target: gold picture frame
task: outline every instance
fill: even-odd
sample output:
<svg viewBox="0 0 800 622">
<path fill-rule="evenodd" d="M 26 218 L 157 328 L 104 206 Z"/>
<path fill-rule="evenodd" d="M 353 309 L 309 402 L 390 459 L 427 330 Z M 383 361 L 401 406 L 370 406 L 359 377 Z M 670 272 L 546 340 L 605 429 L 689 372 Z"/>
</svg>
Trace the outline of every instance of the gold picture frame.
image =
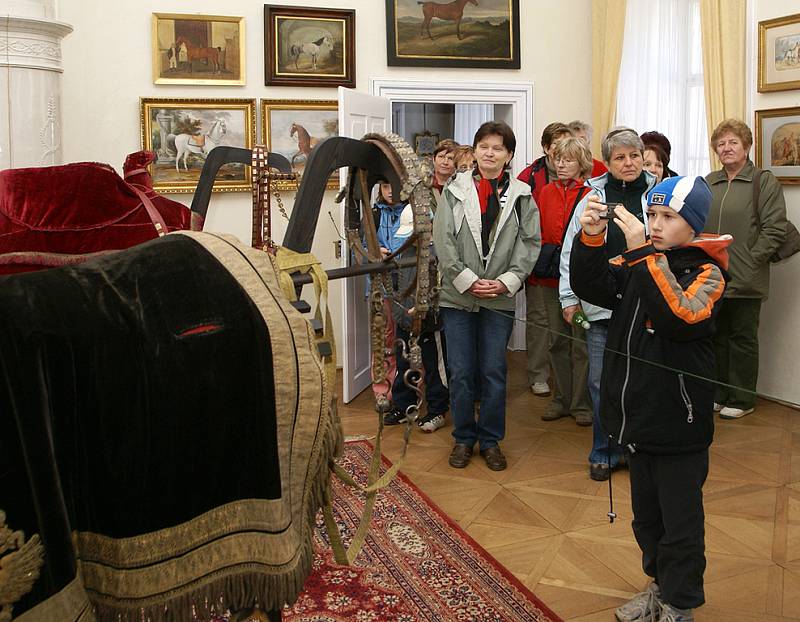
<svg viewBox="0 0 800 622">
<path fill-rule="evenodd" d="M 755 111 L 755 163 L 757 167 L 771 171 L 782 184 L 800 184 L 800 106 Z"/>
<path fill-rule="evenodd" d="M 142 148 L 156 152 L 156 160 L 148 167 L 155 191 L 162 192 L 191 193 L 195 190 L 207 153 L 217 146 L 222 145 L 252 149 L 255 143 L 256 129 L 256 100 L 235 98 L 198 99 L 180 98 L 140 98 L 140 124 Z M 252 178 L 250 168 L 242 164 L 231 163 L 221 166 L 212 190 L 224 192 L 250 191 Z"/>
<path fill-rule="evenodd" d="M 152 13 L 152 57 L 153 79 L 155 84 L 207 85 L 225 85 L 240 86 L 246 83 L 244 18 L 235 16 L 200 15 L 165 13 Z"/>
<path fill-rule="evenodd" d="M 261 108 L 261 143 L 265 145 L 268 151 L 278 153 L 286 157 L 291 163 L 293 172 L 302 175 L 309 153 L 317 143 L 326 138 L 338 136 L 338 102 L 334 100 L 318 100 L 262 99 L 260 104 Z M 298 181 L 280 180 L 276 182 L 278 189 L 290 190 L 298 188 Z M 328 189 L 337 189 L 339 185 L 338 171 L 334 171 L 326 184 Z"/>
<path fill-rule="evenodd" d="M 770 92 L 800 89 L 800 13 L 793 15 L 762 21 L 758 25 L 758 92 Z"/>
</svg>

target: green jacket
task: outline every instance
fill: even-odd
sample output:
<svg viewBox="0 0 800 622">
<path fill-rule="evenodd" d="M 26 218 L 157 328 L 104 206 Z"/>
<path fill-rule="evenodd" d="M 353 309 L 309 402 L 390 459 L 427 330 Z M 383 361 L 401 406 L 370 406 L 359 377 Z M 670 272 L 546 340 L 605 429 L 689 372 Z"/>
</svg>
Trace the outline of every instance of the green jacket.
<svg viewBox="0 0 800 622">
<path fill-rule="evenodd" d="M 439 261 L 439 269 L 441 277 L 440 306 L 475 312 L 481 307 L 509 311 L 515 311 L 515 295 L 532 271 L 540 249 L 539 214 L 528 185 L 513 178 L 510 180 L 506 204 L 498 215 L 485 264 L 481 255 L 481 218 L 479 201 L 471 173 L 463 172 L 455 176 L 445 187 L 440 198 L 434 223 L 434 244 Z M 489 299 L 479 299 L 466 291 L 479 278 L 501 280 L 508 289 L 508 294 Z"/>
<path fill-rule="evenodd" d="M 767 298 L 769 291 L 770 267 L 769 259 L 784 239 L 787 221 L 785 201 L 781 185 L 770 171 L 765 170 L 761 173 L 758 218 L 753 207 L 753 179 L 756 168 L 750 160 L 730 183 L 724 169 L 712 172 L 705 177 L 712 191 L 712 203 L 704 232 L 719 234 L 727 233 L 733 235 L 733 243 L 728 249 L 730 260 L 728 270 L 730 278 L 724 296 L 732 298 Z"/>
</svg>

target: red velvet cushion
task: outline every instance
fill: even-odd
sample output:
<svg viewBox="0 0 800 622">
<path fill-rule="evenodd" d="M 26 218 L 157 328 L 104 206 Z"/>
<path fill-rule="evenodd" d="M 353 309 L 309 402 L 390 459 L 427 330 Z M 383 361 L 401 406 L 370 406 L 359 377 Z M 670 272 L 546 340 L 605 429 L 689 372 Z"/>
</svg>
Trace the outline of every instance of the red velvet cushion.
<svg viewBox="0 0 800 622">
<path fill-rule="evenodd" d="M 98 252 L 124 249 L 157 237 L 156 229 L 136 193 L 108 164 L 81 162 L 61 166 L 0 170 L 0 273 L 17 272 L 82 261 L 86 257 L 74 257 Z M 151 161 L 154 153 L 138 152 L 128 157 L 125 169 L 133 171 L 128 180 L 148 195 L 165 222 L 169 231 L 191 228 L 191 212 L 184 205 L 156 194 L 152 189 L 149 176 L 143 166 Z"/>
</svg>

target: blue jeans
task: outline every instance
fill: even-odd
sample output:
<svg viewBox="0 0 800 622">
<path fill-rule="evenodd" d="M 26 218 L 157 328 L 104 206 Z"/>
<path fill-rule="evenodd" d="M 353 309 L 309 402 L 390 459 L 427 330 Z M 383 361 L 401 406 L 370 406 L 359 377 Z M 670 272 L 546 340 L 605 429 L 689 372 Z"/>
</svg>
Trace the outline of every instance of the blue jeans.
<svg viewBox="0 0 800 622">
<path fill-rule="evenodd" d="M 470 312 L 443 306 L 440 311 L 443 322 L 447 345 L 448 366 L 450 374 L 450 402 L 455 442 L 472 447 L 478 442 L 481 451 L 496 445 L 504 438 L 505 428 L 506 381 L 507 366 L 506 359 L 507 346 L 514 324 L 514 312 L 493 311 L 482 308 L 477 312 Z M 475 415 L 475 383 L 476 373 L 480 379 L 480 407 L 477 421 Z"/>
<path fill-rule="evenodd" d="M 604 323 L 592 322 L 590 327 L 586 332 L 588 359 L 588 387 L 592 403 L 593 413 L 593 443 L 589 458 L 589 463 L 598 463 L 609 464 L 609 436 L 603 429 L 600 419 L 600 388 L 602 373 L 604 352 L 607 338 L 608 328 Z M 621 449 L 615 441 L 611 444 L 611 468 L 616 467 L 622 455 Z"/>
</svg>

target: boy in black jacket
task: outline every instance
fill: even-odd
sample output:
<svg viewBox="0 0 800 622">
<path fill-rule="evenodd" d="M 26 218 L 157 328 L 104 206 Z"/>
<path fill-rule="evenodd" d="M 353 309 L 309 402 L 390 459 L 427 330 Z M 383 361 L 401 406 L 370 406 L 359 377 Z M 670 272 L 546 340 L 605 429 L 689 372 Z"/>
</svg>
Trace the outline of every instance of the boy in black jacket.
<svg viewBox="0 0 800 622">
<path fill-rule="evenodd" d="M 706 379 L 715 370 L 712 340 L 713 324 L 725 286 L 725 273 L 730 236 L 700 236 L 711 204 L 711 193 L 703 177 L 672 177 L 655 186 L 648 195 L 649 240 L 645 237 L 644 225 L 621 206 L 615 207 L 615 222 L 625 234 L 628 250 L 616 258 L 607 258 L 605 246 L 608 207 L 589 198 L 570 258 L 570 281 L 573 291 L 582 299 L 614 311 L 610 321 L 601 386 L 600 414 L 604 428 L 627 453 L 630 473 L 634 533 L 643 554 L 643 570 L 654 580 L 646 590 L 615 611 L 618 621 L 627 622 L 653 619 L 662 622 L 684 622 L 694 620 L 692 610 L 704 602 L 703 575 L 705 569 L 702 488 L 708 472 L 708 449 L 713 437 L 713 383 Z"/>
</svg>

